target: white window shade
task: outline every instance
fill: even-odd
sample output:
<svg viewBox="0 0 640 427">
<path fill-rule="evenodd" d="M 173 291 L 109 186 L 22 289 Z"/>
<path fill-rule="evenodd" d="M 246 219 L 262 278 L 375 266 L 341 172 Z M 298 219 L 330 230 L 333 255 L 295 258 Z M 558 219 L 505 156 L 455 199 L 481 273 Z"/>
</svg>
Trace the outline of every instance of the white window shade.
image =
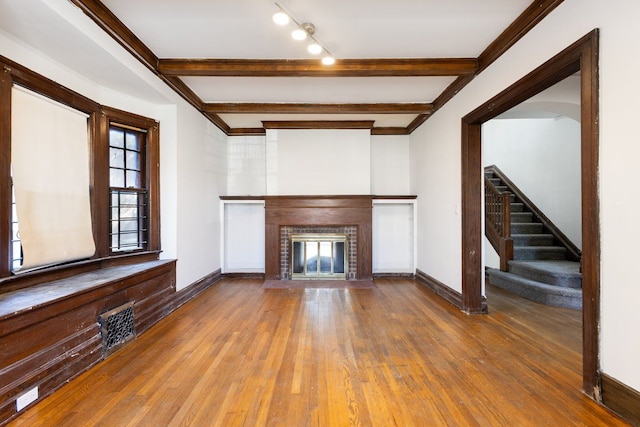
<svg viewBox="0 0 640 427">
<path fill-rule="evenodd" d="M 24 258 L 21 270 L 91 257 L 95 252 L 95 244 L 93 239 L 89 190 L 90 184 L 87 115 L 18 87 L 12 89 L 12 130 L 11 163 L 17 213 Z"/>
</svg>

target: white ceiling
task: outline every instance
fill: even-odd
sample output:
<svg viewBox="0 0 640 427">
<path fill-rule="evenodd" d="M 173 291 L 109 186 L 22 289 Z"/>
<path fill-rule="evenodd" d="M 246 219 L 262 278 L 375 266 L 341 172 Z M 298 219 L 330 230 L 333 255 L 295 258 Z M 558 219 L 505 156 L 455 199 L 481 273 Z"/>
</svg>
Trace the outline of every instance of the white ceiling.
<svg viewBox="0 0 640 427">
<path fill-rule="evenodd" d="M 316 28 L 316 36 L 337 59 L 390 58 L 476 58 L 531 4 L 530 0 L 279 0 L 298 22 L 312 22 Z M 274 24 L 271 17 L 278 9 L 272 0 L 103 0 L 104 4 L 159 58 L 268 59 L 310 59 L 303 45 L 291 39 L 287 30 Z M 412 77 L 185 77 L 180 78 L 205 103 L 316 103 L 339 104 L 364 103 L 432 103 L 453 80 L 454 76 Z M 106 58 L 89 35 L 65 21 L 56 10 L 75 7 L 67 0 L 0 0 L 0 31 L 19 39 L 102 85 L 156 102 L 159 95 L 114 58 Z M 417 115 L 411 114 L 326 115 L 322 114 L 234 114 L 219 114 L 230 128 L 260 128 L 262 120 L 375 120 L 375 127 L 406 127 Z"/>
</svg>

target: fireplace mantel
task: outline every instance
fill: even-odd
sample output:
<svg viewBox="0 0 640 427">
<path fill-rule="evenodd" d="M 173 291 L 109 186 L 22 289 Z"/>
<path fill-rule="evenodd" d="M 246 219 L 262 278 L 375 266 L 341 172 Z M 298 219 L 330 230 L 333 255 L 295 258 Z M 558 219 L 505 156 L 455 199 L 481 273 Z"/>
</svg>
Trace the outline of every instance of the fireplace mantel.
<svg viewBox="0 0 640 427">
<path fill-rule="evenodd" d="M 372 280 L 372 201 L 375 196 L 367 195 L 340 195 L 336 196 L 264 196 L 265 204 L 265 280 L 281 280 L 281 251 L 280 228 L 284 226 L 355 226 L 357 230 L 357 280 Z"/>
</svg>

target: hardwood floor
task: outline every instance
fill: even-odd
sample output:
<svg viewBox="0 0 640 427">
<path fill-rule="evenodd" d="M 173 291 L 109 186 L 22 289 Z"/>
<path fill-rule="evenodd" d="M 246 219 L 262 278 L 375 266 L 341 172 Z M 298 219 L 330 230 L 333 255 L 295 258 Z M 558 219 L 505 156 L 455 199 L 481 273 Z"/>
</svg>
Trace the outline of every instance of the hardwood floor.
<svg viewBox="0 0 640 427">
<path fill-rule="evenodd" d="M 411 279 L 375 279 L 376 289 L 265 290 L 258 279 L 226 279 L 200 295 L 103 362 L 25 412 L 9 425 L 16 426 L 287 426 L 613 426 L 628 425 L 581 393 L 581 340 L 580 312 L 543 306 L 516 298 L 498 288 L 489 288 L 489 315 L 467 316 Z"/>
</svg>

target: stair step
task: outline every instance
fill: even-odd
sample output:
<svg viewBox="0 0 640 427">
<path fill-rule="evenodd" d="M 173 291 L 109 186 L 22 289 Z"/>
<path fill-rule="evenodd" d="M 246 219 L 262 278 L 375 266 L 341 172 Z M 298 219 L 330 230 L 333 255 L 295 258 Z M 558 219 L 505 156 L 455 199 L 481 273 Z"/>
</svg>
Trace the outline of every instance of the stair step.
<svg viewBox="0 0 640 427">
<path fill-rule="evenodd" d="M 553 246 L 554 237 L 552 234 L 512 234 L 512 238 L 515 246 Z"/>
<path fill-rule="evenodd" d="M 571 261 L 561 260 L 559 261 L 509 261 L 509 272 L 528 279 L 552 285 L 580 289 L 582 285 L 582 276 L 580 272 L 580 263 Z"/>
<path fill-rule="evenodd" d="M 557 246 L 518 246 L 514 248 L 514 260 L 566 260 L 566 248 Z"/>
<path fill-rule="evenodd" d="M 488 180 L 495 185 L 500 185 L 501 183 L 501 182 L 500 178 L 492 177 L 488 177 Z"/>
<path fill-rule="evenodd" d="M 514 202 L 510 203 L 510 208 L 512 213 L 515 212 L 523 212 L 524 208 L 524 204 L 523 203 L 519 203 Z"/>
<path fill-rule="evenodd" d="M 533 220 L 533 213 L 531 212 L 511 212 L 511 222 L 514 223 L 531 223 Z"/>
<path fill-rule="evenodd" d="M 490 283 L 496 286 L 509 291 L 529 300 L 548 305 L 573 309 L 582 309 L 582 290 L 571 288 L 551 285 L 522 277 L 509 272 L 505 272 L 495 269 L 488 269 L 487 272 Z"/>
<path fill-rule="evenodd" d="M 504 192 L 509 191 L 509 188 L 505 185 L 496 185 L 495 188 L 501 192 Z"/>
<path fill-rule="evenodd" d="M 511 222 L 511 235 L 518 234 L 541 234 L 543 227 L 542 223 L 517 223 Z"/>
</svg>

